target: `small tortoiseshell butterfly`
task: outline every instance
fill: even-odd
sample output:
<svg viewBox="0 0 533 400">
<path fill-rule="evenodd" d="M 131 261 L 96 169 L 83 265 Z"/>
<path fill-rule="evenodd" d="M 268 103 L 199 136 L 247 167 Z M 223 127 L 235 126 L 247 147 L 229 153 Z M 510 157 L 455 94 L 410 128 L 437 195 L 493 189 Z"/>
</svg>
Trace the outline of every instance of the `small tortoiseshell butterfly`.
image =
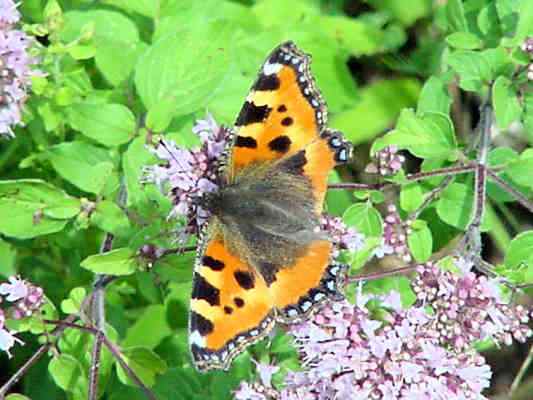
<svg viewBox="0 0 533 400">
<path fill-rule="evenodd" d="M 275 48 L 266 60 L 237 118 L 220 188 L 201 199 L 202 206 L 210 212 L 211 217 L 202 233 L 195 267 L 189 325 L 189 341 L 194 364 L 200 371 L 228 368 L 233 358 L 246 347 L 267 335 L 276 322 L 291 323 L 303 320 L 320 304 L 330 298 L 339 298 L 339 288 L 345 268 L 331 259 L 332 245 L 326 233 L 320 230 L 320 221 L 329 173 L 337 164 L 347 162 L 352 149 L 340 133 L 326 128 L 327 114 L 326 106 L 309 70 L 310 57 L 302 52 L 290 41 Z"/>
</svg>

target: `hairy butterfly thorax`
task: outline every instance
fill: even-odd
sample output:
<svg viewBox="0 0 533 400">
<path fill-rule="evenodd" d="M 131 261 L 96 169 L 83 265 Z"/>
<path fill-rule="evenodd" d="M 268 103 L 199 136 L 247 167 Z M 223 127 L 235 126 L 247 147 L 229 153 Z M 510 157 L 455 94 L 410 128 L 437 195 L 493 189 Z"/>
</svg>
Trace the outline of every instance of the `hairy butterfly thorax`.
<svg viewBox="0 0 533 400">
<path fill-rule="evenodd" d="M 327 234 L 319 229 L 329 172 L 338 164 L 348 162 L 352 146 L 345 141 L 340 133 L 326 128 L 327 109 L 309 70 L 310 57 L 302 52 L 290 41 L 275 48 L 264 64 L 237 118 L 232 134 L 231 144 L 222 160 L 221 183 L 216 191 L 207 194 L 199 201 L 211 215 L 199 245 L 194 277 L 190 317 L 190 345 L 195 366 L 201 371 L 216 368 L 228 369 L 232 359 L 246 347 L 265 336 L 277 322 L 290 323 L 304 319 L 321 304 L 331 298 L 338 298 L 344 267 L 335 263 L 332 256 L 332 244 Z"/>
</svg>

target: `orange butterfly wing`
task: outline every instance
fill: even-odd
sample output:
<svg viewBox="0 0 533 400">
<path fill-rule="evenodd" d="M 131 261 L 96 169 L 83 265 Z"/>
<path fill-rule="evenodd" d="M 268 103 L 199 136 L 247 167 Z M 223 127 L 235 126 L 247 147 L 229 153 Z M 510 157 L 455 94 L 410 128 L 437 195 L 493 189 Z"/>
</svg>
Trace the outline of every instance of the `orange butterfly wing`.
<svg viewBox="0 0 533 400">
<path fill-rule="evenodd" d="M 242 168 L 254 163 L 278 159 L 293 154 L 318 138 L 327 120 L 326 106 L 309 71 L 310 57 L 302 52 L 291 42 L 286 42 L 272 51 L 261 69 L 257 78 L 235 123 L 236 133 L 230 158 L 230 181 Z"/>
<path fill-rule="evenodd" d="M 195 268 L 189 320 L 189 340 L 194 363 L 199 370 L 218 368 L 227 369 L 233 358 L 241 352 L 243 348 L 261 339 L 270 331 L 274 324 L 272 298 L 263 278 L 244 262 L 230 254 L 218 237 L 212 237 L 208 236 L 205 246 L 201 248 Z"/>
</svg>

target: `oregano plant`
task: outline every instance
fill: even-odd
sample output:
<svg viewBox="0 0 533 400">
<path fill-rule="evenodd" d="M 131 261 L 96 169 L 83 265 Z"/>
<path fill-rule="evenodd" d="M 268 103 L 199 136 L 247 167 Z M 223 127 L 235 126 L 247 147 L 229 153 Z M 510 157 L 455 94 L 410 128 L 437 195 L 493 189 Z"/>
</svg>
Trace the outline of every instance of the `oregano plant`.
<svg viewBox="0 0 533 400">
<path fill-rule="evenodd" d="M 232 0 L 178 1 L 0 0 L 0 397 L 10 400 L 71 399 L 257 399 L 530 399 L 532 391 L 533 247 L 533 2 L 525 0 L 417 0 L 402 2 L 371 0 Z M 342 288 L 344 299 L 329 302 L 299 324 L 278 326 L 269 336 L 240 354 L 227 371 L 200 373 L 194 369 L 188 345 L 188 319 L 195 254 L 206 215 L 198 209 L 198 199 L 215 188 L 231 127 L 267 54 L 288 39 L 312 57 L 311 69 L 329 109 L 329 127 L 339 130 L 356 149 L 349 163 L 331 172 L 321 227 L 333 245 L 332 258 L 350 266 Z"/>
</svg>

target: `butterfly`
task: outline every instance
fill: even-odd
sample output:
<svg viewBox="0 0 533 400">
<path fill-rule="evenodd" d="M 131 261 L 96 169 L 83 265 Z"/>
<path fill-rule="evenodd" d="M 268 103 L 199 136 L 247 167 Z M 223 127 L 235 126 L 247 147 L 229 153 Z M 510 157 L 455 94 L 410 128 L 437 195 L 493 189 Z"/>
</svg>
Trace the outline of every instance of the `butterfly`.
<svg viewBox="0 0 533 400">
<path fill-rule="evenodd" d="M 332 259 L 332 244 L 327 234 L 320 229 L 320 222 L 327 185 L 328 174 L 336 165 L 348 162 L 352 148 L 339 132 L 326 128 L 327 116 L 326 105 L 310 72 L 310 58 L 292 42 L 286 42 L 275 48 L 264 63 L 236 120 L 222 176 L 223 182 L 217 191 L 206 195 L 199 201 L 211 216 L 201 234 L 195 262 L 189 320 L 189 343 L 194 364 L 199 371 L 214 369 L 228 369 L 233 359 L 248 346 L 264 338 L 278 322 L 287 324 L 302 321 L 327 300 L 339 298 L 345 267 Z"/>
</svg>

